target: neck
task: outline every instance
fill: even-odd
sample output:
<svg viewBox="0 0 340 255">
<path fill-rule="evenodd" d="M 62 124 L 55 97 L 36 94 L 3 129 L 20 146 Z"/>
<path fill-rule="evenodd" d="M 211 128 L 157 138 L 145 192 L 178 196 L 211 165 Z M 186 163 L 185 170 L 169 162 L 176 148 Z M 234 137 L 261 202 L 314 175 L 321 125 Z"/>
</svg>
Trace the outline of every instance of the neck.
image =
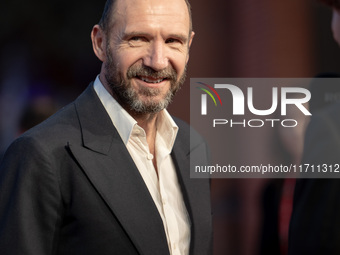
<svg viewBox="0 0 340 255">
<path fill-rule="evenodd" d="M 140 126 L 145 130 L 147 143 L 148 143 L 150 153 L 154 156 L 153 160 L 152 160 L 157 174 L 158 176 L 157 162 L 155 150 L 155 146 L 156 136 L 157 131 L 156 124 L 158 113 L 154 114 L 145 114 L 141 116 L 140 115 L 137 117 L 132 115 L 136 120 L 139 126 Z"/>
<path fill-rule="evenodd" d="M 134 114 L 130 112 L 128 113 L 137 121 L 138 125 L 144 129 L 146 134 L 146 138 L 149 145 L 150 150 L 151 154 L 153 150 L 156 137 L 156 133 L 157 129 L 156 128 L 156 124 L 158 113 L 148 114 Z"/>
</svg>

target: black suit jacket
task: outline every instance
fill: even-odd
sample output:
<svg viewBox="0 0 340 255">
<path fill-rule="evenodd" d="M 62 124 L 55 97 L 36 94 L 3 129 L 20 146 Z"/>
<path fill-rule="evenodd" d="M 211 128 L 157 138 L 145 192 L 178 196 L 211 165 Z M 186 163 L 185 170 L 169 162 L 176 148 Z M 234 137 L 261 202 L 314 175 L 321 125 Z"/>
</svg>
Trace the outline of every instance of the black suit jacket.
<svg viewBox="0 0 340 255">
<path fill-rule="evenodd" d="M 8 150 L 0 167 L 0 255 L 36 255 L 65 254 L 80 255 L 84 254 L 109 255 L 117 254 L 122 255 L 133 254 L 156 255 L 169 254 L 166 238 L 161 218 L 146 186 L 140 174 L 115 128 L 95 92 L 91 84 L 75 102 L 65 107 L 46 121 L 26 133 L 15 141 Z M 191 223 L 191 237 L 190 254 L 210 254 L 212 237 L 209 183 L 208 179 L 190 179 L 189 168 L 189 156 L 197 151 L 205 151 L 205 144 L 198 136 L 189 143 L 189 127 L 178 119 L 179 131 L 172 154 L 183 195 Z"/>
<path fill-rule="evenodd" d="M 295 190 L 293 211 L 291 219 L 289 235 L 289 255 L 298 255 L 302 254 L 317 255 L 325 255 L 340 254 L 340 173 L 337 173 L 338 178 L 334 179 L 298 179 Z M 340 164 L 340 103 L 336 103 L 314 115 L 308 128 L 306 133 L 303 163 L 311 164 L 315 166 L 325 164 L 329 165 Z M 333 176 L 337 175 L 333 172 Z"/>
</svg>

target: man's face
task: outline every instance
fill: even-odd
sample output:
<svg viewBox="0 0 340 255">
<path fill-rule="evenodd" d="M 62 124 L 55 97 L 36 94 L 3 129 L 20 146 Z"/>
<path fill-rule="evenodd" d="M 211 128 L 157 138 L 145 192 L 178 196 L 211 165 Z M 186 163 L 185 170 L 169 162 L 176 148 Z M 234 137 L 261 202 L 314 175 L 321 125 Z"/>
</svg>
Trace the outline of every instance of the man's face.
<svg viewBox="0 0 340 255">
<path fill-rule="evenodd" d="M 184 81 L 186 65 L 188 60 L 189 48 L 193 35 L 189 33 L 189 16 L 187 7 L 184 0 L 128 0 L 122 1 L 117 2 L 116 10 L 114 14 L 114 23 L 107 34 L 106 53 L 106 60 L 104 61 L 105 77 L 107 82 L 120 103 L 128 110 L 138 113 L 154 113 L 166 108 L 173 95 Z"/>
</svg>

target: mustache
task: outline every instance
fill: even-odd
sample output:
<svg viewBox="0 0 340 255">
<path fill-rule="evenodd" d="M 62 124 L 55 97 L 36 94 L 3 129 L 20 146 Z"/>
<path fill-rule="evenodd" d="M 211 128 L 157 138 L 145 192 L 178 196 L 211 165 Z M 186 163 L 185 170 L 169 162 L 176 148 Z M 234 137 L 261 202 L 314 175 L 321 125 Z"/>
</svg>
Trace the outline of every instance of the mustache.
<svg viewBox="0 0 340 255">
<path fill-rule="evenodd" d="M 155 79 L 159 79 L 161 78 L 170 80 L 175 81 L 177 80 L 177 74 L 176 70 L 172 67 L 170 66 L 160 71 L 156 71 L 153 69 L 147 66 L 141 65 L 132 65 L 127 71 L 127 78 L 129 79 L 140 76 L 144 76 L 151 77 Z"/>
</svg>

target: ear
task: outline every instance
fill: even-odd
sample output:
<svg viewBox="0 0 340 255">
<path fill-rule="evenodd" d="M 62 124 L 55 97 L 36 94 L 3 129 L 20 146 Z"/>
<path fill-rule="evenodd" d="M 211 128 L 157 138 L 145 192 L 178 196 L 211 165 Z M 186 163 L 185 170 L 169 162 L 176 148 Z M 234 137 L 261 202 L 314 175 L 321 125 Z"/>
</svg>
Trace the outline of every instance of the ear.
<svg viewBox="0 0 340 255">
<path fill-rule="evenodd" d="M 195 34 L 192 30 L 189 40 L 188 45 L 188 53 L 187 57 L 186 62 L 187 63 L 189 59 L 189 53 L 192 42 Z"/>
<path fill-rule="evenodd" d="M 104 31 L 103 31 L 99 25 L 95 25 L 92 30 L 91 35 L 92 44 L 95 55 L 103 62 L 105 62 L 106 58 L 106 39 Z"/>
</svg>

